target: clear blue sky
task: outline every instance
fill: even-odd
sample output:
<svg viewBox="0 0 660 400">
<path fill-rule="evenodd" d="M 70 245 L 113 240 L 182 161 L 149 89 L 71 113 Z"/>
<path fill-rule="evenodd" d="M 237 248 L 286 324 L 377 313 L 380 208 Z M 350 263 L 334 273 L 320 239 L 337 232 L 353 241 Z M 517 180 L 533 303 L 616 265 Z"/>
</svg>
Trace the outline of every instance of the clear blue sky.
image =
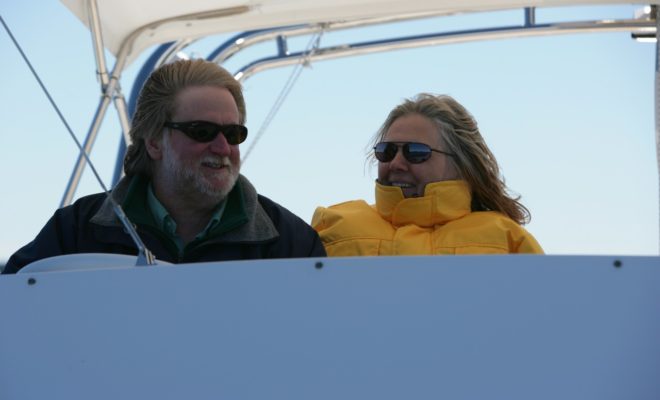
<svg viewBox="0 0 660 400">
<path fill-rule="evenodd" d="M 655 156 L 653 97 L 655 45 L 634 42 L 626 32 L 505 40 L 409 50 L 315 63 L 304 71 L 283 107 L 243 167 L 243 173 L 265 194 L 309 221 L 315 207 L 358 198 L 373 201 L 374 168 L 365 163 L 365 147 L 391 108 L 405 98 L 420 92 L 446 93 L 455 97 L 474 114 L 488 143 L 499 161 L 508 185 L 532 212 L 532 222 L 527 226 L 549 254 L 658 254 L 658 174 Z M 0 31 L 1 70 L 0 79 L 0 165 L 2 169 L 0 261 L 32 239 L 58 206 L 78 151 L 5 33 Z M 57 1 L 0 2 L 0 13 L 13 30 L 78 137 L 84 138 L 99 100 L 90 35 L 83 25 Z M 393 32 L 400 34 L 522 23 L 522 14 L 518 11 L 396 25 L 383 28 L 327 35 L 322 43 L 340 43 L 350 37 L 363 41 Z M 288 68 L 258 74 L 245 82 L 249 129 L 255 134 L 292 70 Z M 92 156 L 106 184 L 110 184 L 119 136 L 114 109 L 109 110 Z M 578 9 L 571 16 L 563 9 L 538 11 L 538 23 L 570 19 L 631 18 L 635 6 Z M 76 197 L 100 191 L 87 171 Z M 137 68 L 134 63 L 121 82 L 127 95 Z M 202 57 L 215 46 L 203 41 L 195 50 Z M 247 55 L 228 64 L 230 71 L 247 62 Z M 304 46 L 309 38 L 301 38 L 290 45 Z"/>
</svg>

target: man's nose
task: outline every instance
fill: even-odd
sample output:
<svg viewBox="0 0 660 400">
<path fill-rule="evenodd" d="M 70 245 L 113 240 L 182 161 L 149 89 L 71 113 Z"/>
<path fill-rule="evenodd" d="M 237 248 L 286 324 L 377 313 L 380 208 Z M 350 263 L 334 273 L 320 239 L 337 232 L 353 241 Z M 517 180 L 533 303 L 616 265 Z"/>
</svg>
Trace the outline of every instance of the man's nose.
<svg viewBox="0 0 660 400">
<path fill-rule="evenodd" d="M 210 142 L 209 149 L 214 153 L 225 156 L 231 152 L 231 147 L 222 133 L 220 133 Z"/>
</svg>

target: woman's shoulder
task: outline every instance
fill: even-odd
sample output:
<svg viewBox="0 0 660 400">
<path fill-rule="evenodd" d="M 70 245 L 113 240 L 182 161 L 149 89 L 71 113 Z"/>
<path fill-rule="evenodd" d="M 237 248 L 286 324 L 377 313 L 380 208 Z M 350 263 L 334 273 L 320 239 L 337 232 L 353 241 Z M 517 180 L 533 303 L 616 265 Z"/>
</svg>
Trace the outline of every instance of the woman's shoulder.
<svg viewBox="0 0 660 400">
<path fill-rule="evenodd" d="M 531 233 L 524 227 L 509 217 L 499 212 L 491 211 L 476 211 L 468 214 L 464 217 L 454 221 L 446 227 L 453 229 L 458 229 L 468 227 L 478 231 L 483 235 L 495 237 L 506 238 L 510 253 L 534 253 L 543 254 L 542 248 Z"/>
<path fill-rule="evenodd" d="M 328 207 L 317 207 L 312 218 L 312 226 L 319 232 L 324 230 L 333 229 L 339 229 L 343 232 L 347 231 L 352 232 L 367 230 L 371 230 L 382 223 L 387 223 L 379 215 L 373 206 L 362 200 L 352 200 L 333 205 Z"/>
</svg>

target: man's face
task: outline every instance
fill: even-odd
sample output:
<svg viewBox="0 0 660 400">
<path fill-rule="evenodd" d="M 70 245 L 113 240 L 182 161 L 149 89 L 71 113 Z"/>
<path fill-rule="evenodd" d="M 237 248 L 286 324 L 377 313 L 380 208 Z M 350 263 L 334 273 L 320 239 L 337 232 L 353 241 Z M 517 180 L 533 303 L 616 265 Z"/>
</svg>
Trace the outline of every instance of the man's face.
<svg viewBox="0 0 660 400">
<path fill-rule="evenodd" d="M 150 155 L 156 160 L 161 159 L 156 164 L 157 171 L 155 175 L 156 184 L 168 189 L 166 193 L 176 193 L 185 198 L 199 198 L 200 195 L 214 203 L 221 201 L 234 186 L 240 171 L 240 156 L 239 145 L 229 145 L 222 133 L 210 142 L 205 143 L 197 142 L 178 130 L 166 128 L 159 144 L 161 151 Z M 176 97 L 172 122 L 206 121 L 221 124 L 239 124 L 239 114 L 235 101 L 228 90 L 211 86 L 200 86 L 183 89 Z"/>
<path fill-rule="evenodd" d="M 400 147 L 395 157 L 389 162 L 379 162 L 378 169 L 378 179 L 381 184 L 401 187 L 405 197 L 412 197 L 423 196 L 425 186 L 429 183 L 441 181 L 458 179 L 459 175 L 451 157 L 443 153 L 432 152 L 430 158 L 422 163 L 414 164 L 407 161 L 403 155 L 403 151 Z M 429 119 L 418 114 L 408 114 L 396 119 L 385 134 L 382 141 L 398 143 L 415 142 L 425 144 L 436 150 L 447 151 L 441 140 L 437 126 Z"/>
</svg>

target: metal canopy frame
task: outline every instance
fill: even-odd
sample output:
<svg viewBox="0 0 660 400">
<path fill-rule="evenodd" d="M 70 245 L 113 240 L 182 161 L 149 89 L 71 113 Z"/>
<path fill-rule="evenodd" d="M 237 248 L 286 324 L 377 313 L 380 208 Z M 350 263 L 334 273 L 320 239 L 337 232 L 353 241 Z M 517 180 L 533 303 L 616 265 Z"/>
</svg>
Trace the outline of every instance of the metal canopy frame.
<svg viewBox="0 0 660 400">
<path fill-rule="evenodd" d="M 396 50 L 488 40 L 567 34 L 601 32 L 628 32 L 644 35 L 655 32 L 655 21 L 648 19 L 607 20 L 560 23 L 535 24 L 535 8 L 526 8 L 524 12 L 525 20 L 523 24 L 518 26 L 506 26 L 491 28 L 432 33 L 432 34 L 392 38 L 376 41 L 351 43 L 337 46 L 316 49 L 313 54 L 280 52 L 277 55 L 256 60 L 244 66 L 235 73 L 235 77 L 239 80 L 244 80 L 257 73 L 266 70 L 296 64 L 303 56 L 310 61 L 317 61 Z M 235 54 L 237 45 L 223 49 L 208 60 L 221 64 Z M 337 28 L 331 23 L 308 27 L 308 33 L 315 33 Z M 276 37 L 282 41 L 292 35 L 285 32 Z M 262 35 L 272 36 L 275 32 L 268 32 Z M 246 47 L 241 43 L 241 50 Z M 240 39 L 247 40 L 249 36 Z"/>
<path fill-rule="evenodd" d="M 313 55 L 302 52 L 287 52 L 287 38 L 322 32 L 433 17 L 444 16 L 448 14 L 420 13 L 394 17 L 318 23 L 248 31 L 237 35 L 226 41 L 209 54 L 208 60 L 222 64 L 241 51 L 253 45 L 271 40 L 276 42 L 277 54 L 258 59 L 244 66 L 234 73 L 239 82 L 261 71 L 296 64 L 304 57 L 308 62 L 403 49 L 487 40 L 567 34 L 602 32 L 631 32 L 633 37 L 656 39 L 659 25 L 656 16 L 656 6 L 652 6 L 650 12 L 634 19 L 613 20 L 609 19 L 575 22 L 536 24 L 536 8 L 524 8 L 521 13 L 523 20 L 520 25 L 478 29 L 440 32 L 424 35 L 396 37 L 375 41 L 348 43 L 340 46 L 322 47 L 315 49 Z M 160 46 L 143 66 L 134 83 L 129 106 L 128 107 L 118 81 L 127 63 L 133 40 L 145 30 L 164 21 L 152 23 L 135 31 L 123 43 L 111 73 L 106 66 L 100 20 L 96 0 L 87 0 L 89 11 L 89 24 L 92 37 L 101 91 L 100 101 L 86 137 L 83 148 L 86 153 L 90 153 L 110 102 L 114 103 L 121 125 L 122 133 L 113 180 L 113 186 L 121 176 L 123 155 L 130 142 L 129 131 L 129 116 L 134 110 L 137 92 L 153 69 L 176 58 L 177 53 L 194 43 L 196 39 L 184 38 Z M 86 165 L 85 159 L 82 154 L 78 157 L 60 205 L 65 206 L 71 203 Z M 656 45 L 655 107 L 656 135 L 656 154 L 660 172 L 660 114 L 658 107 L 660 100 L 660 73 L 658 67 L 660 60 L 660 46 Z M 183 21 L 191 15 L 179 17 Z"/>
</svg>

